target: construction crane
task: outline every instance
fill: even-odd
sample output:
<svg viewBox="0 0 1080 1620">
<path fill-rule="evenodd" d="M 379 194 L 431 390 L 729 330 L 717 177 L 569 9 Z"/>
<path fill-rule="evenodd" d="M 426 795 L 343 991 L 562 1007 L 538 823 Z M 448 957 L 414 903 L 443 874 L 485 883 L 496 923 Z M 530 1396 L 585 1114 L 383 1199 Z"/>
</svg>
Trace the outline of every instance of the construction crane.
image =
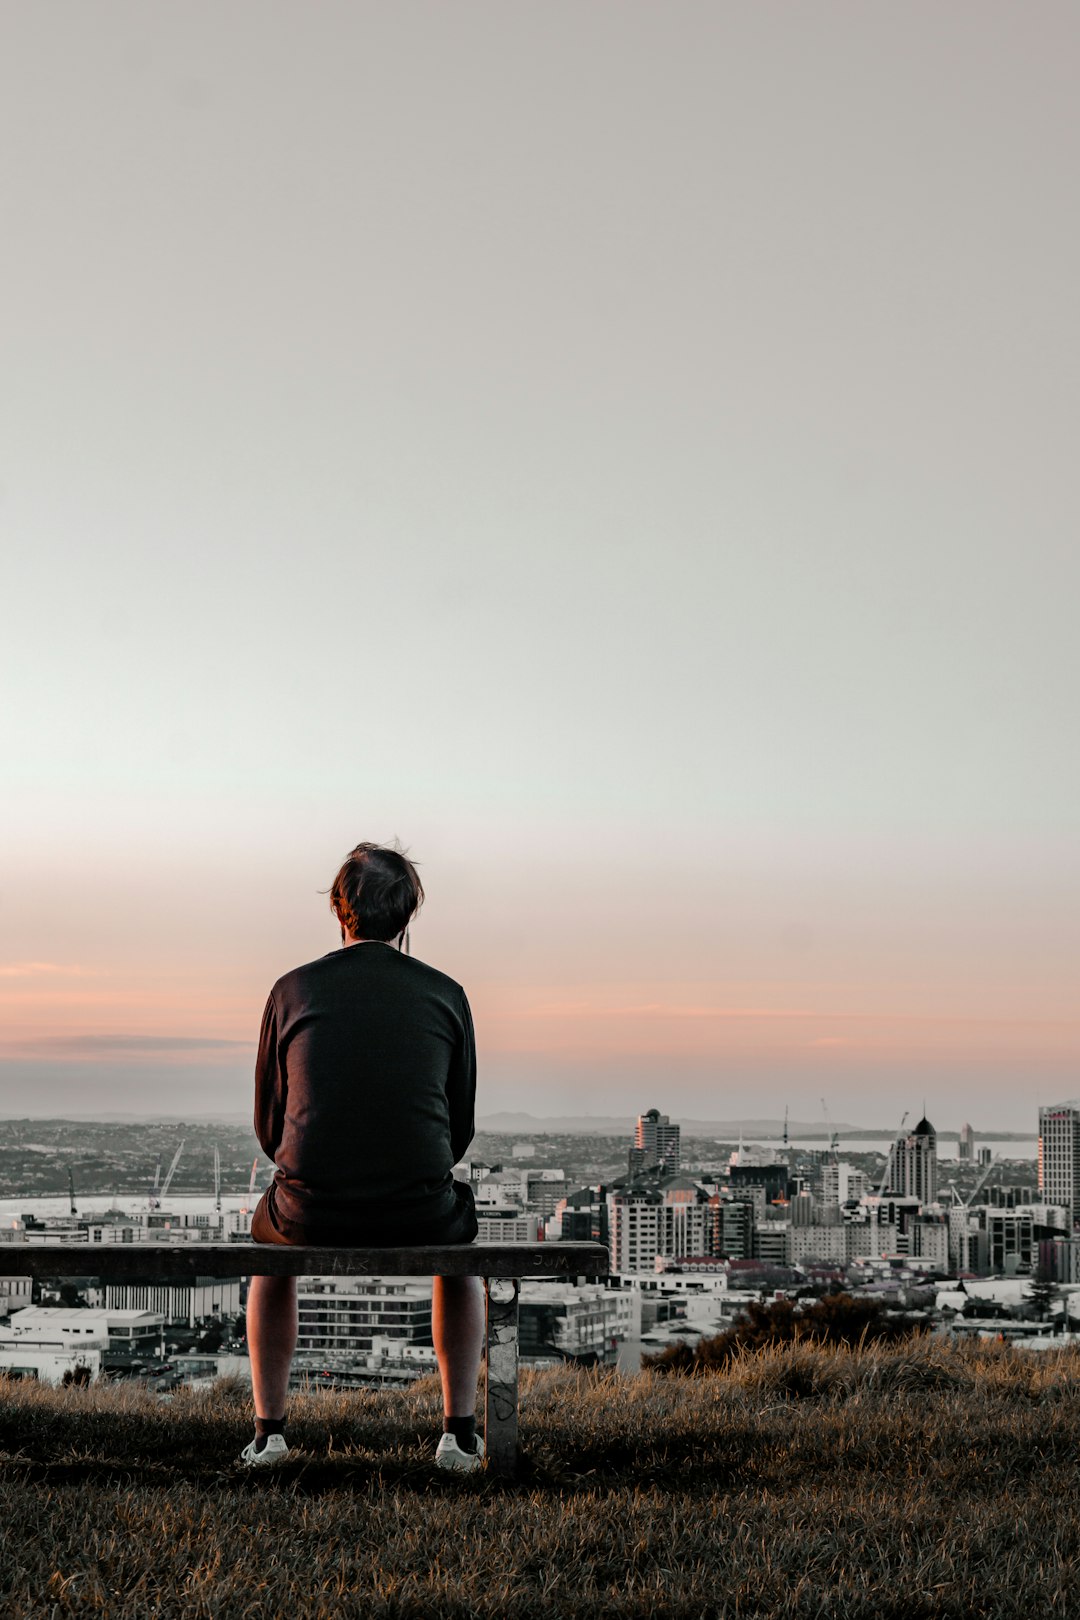
<svg viewBox="0 0 1080 1620">
<path fill-rule="evenodd" d="M 978 1194 L 984 1186 L 1000 1156 L 997 1152 L 986 1165 L 967 1198 L 961 1200 L 963 1208 L 970 1208 Z"/>
<path fill-rule="evenodd" d="M 839 1136 L 832 1122 L 825 1099 L 820 1099 L 829 1139 L 829 1150 L 835 1159 L 838 1155 L 839 1141 Z"/>
<path fill-rule="evenodd" d="M 162 1164 L 161 1155 L 159 1151 L 157 1158 L 152 1189 L 148 1197 L 147 1209 L 153 1210 L 159 1207 L 159 1199 L 158 1195 L 161 1176 Z"/>
<path fill-rule="evenodd" d="M 166 1197 L 177 1168 L 185 1143 L 183 1139 L 177 1148 L 161 1186 L 159 1203 Z"/>
<path fill-rule="evenodd" d="M 250 1212 L 252 1199 L 254 1194 L 258 1165 L 257 1157 L 253 1162 L 245 1201 L 241 1208 L 241 1213 L 246 1213 Z"/>
<path fill-rule="evenodd" d="M 885 1165 L 880 1185 L 877 1191 L 877 1196 L 882 1198 L 887 1185 L 892 1159 L 892 1152 L 887 1152 Z M 894 1140 L 899 1141 L 903 1134 L 906 1121 L 909 1116 L 909 1110 L 905 1110 Z"/>
<path fill-rule="evenodd" d="M 215 1211 L 220 1214 L 221 1208 L 221 1173 L 219 1148 L 215 1144 L 214 1151 L 214 1174 L 215 1196 Z"/>
</svg>

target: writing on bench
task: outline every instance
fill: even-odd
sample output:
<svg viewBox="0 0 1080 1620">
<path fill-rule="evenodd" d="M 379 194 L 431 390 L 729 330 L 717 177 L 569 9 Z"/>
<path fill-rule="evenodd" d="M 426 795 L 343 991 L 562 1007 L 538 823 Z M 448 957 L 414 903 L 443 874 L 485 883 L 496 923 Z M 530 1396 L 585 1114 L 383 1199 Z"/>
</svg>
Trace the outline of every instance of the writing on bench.
<svg viewBox="0 0 1080 1620">
<path fill-rule="evenodd" d="M 512 1478 L 518 1464 L 518 1309 L 520 1281 L 525 1278 L 598 1278 L 609 1273 L 608 1250 L 601 1244 L 586 1242 L 524 1244 L 474 1243 L 465 1245 L 358 1248 L 199 1242 L 78 1245 L 28 1242 L 4 1244 L 1 1263 L 6 1274 L 49 1278 L 79 1274 L 111 1281 L 137 1281 L 214 1276 L 478 1276 L 485 1282 L 486 1338 L 484 1422 L 486 1465 L 491 1472 Z"/>
</svg>

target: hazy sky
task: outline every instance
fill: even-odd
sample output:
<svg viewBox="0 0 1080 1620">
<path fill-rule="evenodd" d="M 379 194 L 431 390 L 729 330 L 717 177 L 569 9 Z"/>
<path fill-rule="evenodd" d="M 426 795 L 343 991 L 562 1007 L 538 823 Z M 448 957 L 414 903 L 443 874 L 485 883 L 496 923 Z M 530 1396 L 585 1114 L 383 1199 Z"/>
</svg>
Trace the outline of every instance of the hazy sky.
<svg viewBox="0 0 1080 1620">
<path fill-rule="evenodd" d="M 1036 1104 L 1080 1092 L 1078 789 L 1078 76 L 1080 15 L 1070 4 L 564 3 L 0 3 L 0 523 L 3 539 L 0 938 L 0 1112 L 247 1109 L 255 1035 L 268 987 L 281 972 L 338 944 L 322 890 L 353 842 L 399 837 L 418 861 L 429 895 L 413 951 L 464 982 L 477 1017 L 481 1111 L 766 1113 L 886 1123 L 925 1100 L 935 1124 L 1034 1127 Z"/>
</svg>

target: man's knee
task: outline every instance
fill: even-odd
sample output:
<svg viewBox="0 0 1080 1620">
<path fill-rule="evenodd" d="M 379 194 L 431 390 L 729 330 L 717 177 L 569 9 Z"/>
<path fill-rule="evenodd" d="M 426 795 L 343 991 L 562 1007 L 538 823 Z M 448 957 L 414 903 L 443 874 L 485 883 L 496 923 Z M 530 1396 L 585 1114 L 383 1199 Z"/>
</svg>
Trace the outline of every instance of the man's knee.
<svg viewBox="0 0 1080 1620">
<path fill-rule="evenodd" d="M 432 1281 L 448 1293 L 454 1293 L 466 1296 L 482 1289 L 482 1282 L 479 1277 L 468 1275 L 436 1275 Z"/>
</svg>

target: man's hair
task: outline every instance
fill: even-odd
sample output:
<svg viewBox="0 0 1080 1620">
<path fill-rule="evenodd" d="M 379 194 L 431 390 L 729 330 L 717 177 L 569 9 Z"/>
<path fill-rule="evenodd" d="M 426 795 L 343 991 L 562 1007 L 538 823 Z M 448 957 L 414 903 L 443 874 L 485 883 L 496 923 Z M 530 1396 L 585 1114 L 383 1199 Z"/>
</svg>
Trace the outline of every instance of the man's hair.
<svg viewBox="0 0 1080 1620">
<path fill-rule="evenodd" d="M 343 927 L 356 938 L 387 940 L 401 934 L 424 900 L 424 891 L 413 863 L 399 850 L 363 841 L 351 851 L 336 876 L 330 891 L 330 907 Z"/>
</svg>

